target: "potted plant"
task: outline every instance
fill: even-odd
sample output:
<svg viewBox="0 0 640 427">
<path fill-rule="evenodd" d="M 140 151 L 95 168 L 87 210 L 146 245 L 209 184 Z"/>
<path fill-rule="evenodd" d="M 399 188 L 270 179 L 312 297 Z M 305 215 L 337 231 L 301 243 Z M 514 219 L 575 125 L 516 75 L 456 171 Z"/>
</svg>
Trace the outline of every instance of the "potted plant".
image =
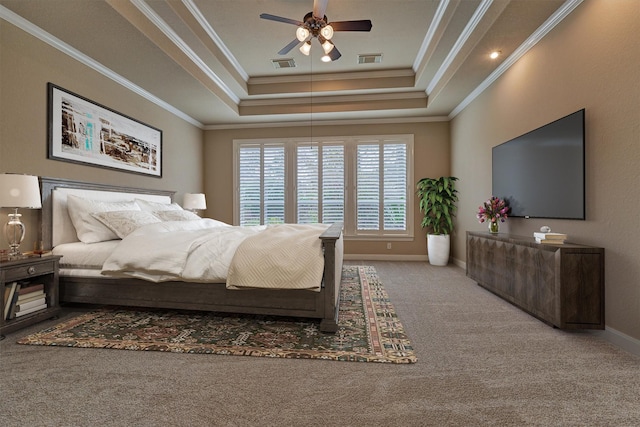
<svg viewBox="0 0 640 427">
<path fill-rule="evenodd" d="M 456 177 L 441 177 L 439 178 L 423 178 L 417 182 L 417 195 L 419 199 L 419 207 L 424 216 L 421 223 L 422 228 L 428 229 L 427 242 L 428 257 L 430 264 L 442 266 L 448 264 L 450 249 L 450 235 L 454 228 L 453 219 L 456 209 L 458 198 L 455 186 Z"/>
</svg>

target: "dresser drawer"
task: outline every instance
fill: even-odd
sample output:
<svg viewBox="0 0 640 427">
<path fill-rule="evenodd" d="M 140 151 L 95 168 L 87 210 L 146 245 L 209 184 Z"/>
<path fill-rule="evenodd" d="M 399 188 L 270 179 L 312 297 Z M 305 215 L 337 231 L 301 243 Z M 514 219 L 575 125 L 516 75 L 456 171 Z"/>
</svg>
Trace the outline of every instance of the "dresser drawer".
<svg viewBox="0 0 640 427">
<path fill-rule="evenodd" d="M 26 279 L 36 276 L 55 272 L 55 261 L 49 261 L 51 262 L 34 263 L 7 268 L 5 271 L 5 282 L 8 282 Z"/>
</svg>

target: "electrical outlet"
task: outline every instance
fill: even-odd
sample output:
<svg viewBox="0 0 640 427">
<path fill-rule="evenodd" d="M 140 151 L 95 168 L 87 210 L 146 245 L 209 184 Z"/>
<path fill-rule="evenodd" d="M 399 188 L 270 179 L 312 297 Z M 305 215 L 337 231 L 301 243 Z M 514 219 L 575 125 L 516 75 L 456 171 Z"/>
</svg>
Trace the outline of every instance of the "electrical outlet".
<svg viewBox="0 0 640 427">
<path fill-rule="evenodd" d="M 392 244 L 391 243 L 387 243 L 387 248 L 389 251 L 392 247 Z"/>
</svg>

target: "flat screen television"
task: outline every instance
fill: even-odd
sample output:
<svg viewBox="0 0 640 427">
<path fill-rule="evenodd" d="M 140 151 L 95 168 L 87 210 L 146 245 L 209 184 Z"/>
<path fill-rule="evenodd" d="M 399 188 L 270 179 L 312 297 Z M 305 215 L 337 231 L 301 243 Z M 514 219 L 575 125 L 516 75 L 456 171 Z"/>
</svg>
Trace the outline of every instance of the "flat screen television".
<svg viewBox="0 0 640 427">
<path fill-rule="evenodd" d="M 583 109 L 492 148 L 492 195 L 505 199 L 510 209 L 509 217 L 566 219 L 585 220 L 585 110 Z"/>
</svg>

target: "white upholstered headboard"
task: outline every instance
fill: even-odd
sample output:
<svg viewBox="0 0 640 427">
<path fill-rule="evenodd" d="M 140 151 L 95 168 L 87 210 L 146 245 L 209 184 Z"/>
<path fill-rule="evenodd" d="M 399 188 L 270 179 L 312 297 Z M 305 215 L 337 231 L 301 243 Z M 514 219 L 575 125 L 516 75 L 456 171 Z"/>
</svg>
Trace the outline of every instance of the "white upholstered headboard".
<svg viewBox="0 0 640 427">
<path fill-rule="evenodd" d="M 175 191 L 155 190 L 126 187 L 122 187 L 53 178 L 41 177 L 42 209 L 42 239 L 45 247 L 51 248 L 63 243 L 78 242 L 77 234 L 67 211 L 67 196 L 70 194 L 88 199 L 106 201 L 125 201 L 139 199 L 167 203 L 171 203 Z"/>
<path fill-rule="evenodd" d="M 70 194 L 87 199 L 112 202 L 127 201 L 139 199 L 165 203 L 171 203 L 171 197 L 160 195 L 141 194 L 106 191 L 88 190 L 69 188 L 62 188 L 53 190 L 52 197 L 52 248 L 63 243 L 69 243 L 79 241 L 67 209 L 67 196 Z"/>
</svg>

